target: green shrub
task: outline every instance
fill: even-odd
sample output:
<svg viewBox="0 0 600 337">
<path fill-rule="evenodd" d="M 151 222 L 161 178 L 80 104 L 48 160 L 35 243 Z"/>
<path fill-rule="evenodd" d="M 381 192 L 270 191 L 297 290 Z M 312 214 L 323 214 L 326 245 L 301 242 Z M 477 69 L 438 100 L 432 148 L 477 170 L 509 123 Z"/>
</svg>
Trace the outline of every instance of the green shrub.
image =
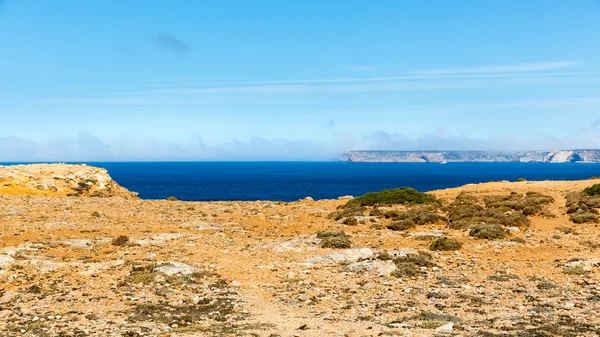
<svg viewBox="0 0 600 337">
<path fill-rule="evenodd" d="M 407 220 L 401 220 L 395 221 L 389 224 L 386 228 L 397 231 L 401 231 L 411 229 L 415 227 L 415 225 L 414 221 L 410 219 L 405 219 Z"/>
<path fill-rule="evenodd" d="M 174 196 L 170 196 L 165 199 L 168 201 L 179 201 L 177 200 L 179 199 Z"/>
<path fill-rule="evenodd" d="M 411 217 L 411 218 L 416 225 L 434 224 L 439 223 L 447 223 L 448 219 L 445 217 L 436 213 L 430 212 L 425 212 L 421 213 L 418 213 Z"/>
<path fill-rule="evenodd" d="M 393 260 L 394 259 L 393 255 L 392 255 L 386 250 L 385 250 L 377 255 L 377 259 L 385 261 L 389 260 Z"/>
<path fill-rule="evenodd" d="M 354 226 L 358 225 L 358 220 L 354 217 L 348 217 L 344 219 L 342 223 L 345 225 Z"/>
<path fill-rule="evenodd" d="M 583 192 L 583 193 L 587 195 L 592 196 L 600 195 L 600 184 L 595 184 L 591 186 L 584 189 Z"/>
<path fill-rule="evenodd" d="M 362 207 L 353 207 L 351 208 L 343 209 L 333 212 L 328 215 L 328 218 L 336 221 L 341 219 L 344 218 L 355 216 L 362 216 L 366 208 Z"/>
<path fill-rule="evenodd" d="M 524 178 L 519 178 L 515 181 L 518 182 L 523 182 L 528 181 Z"/>
<path fill-rule="evenodd" d="M 402 263 L 397 263 L 396 265 L 397 269 L 396 269 L 390 274 L 391 276 L 400 278 L 401 277 L 415 277 L 421 275 L 422 273 L 420 269 L 416 264 L 408 262 L 404 262 Z"/>
<path fill-rule="evenodd" d="M 577 212 L 570 214 L 570 220 L 573 222 L 577 224 L 586 223 L 597 223 L 600 221 L 600 217 L 597 215 L 593 213 L 580 210 L 577 211 Z"/>
<path fill-rule="evenodd" d="M 432 261 L 432 255 L 426 252 L 421 251 L 416 254 L 409 254 L 395 258 L 394 261 L 395 264 L 398 265 L 402 263 L 412 263 L 420 267 L 432 267 L 436 265 Z"/>
<path fill-rule="evenodd" d="M 572 266 L 564 269 L 563 271 L 565 274 L 575 276 L 586 275 L 587 273 L 582 266 Z"/>
<path fill-rule="evenodd" d="M 433 251 L 454 251 L 460 249 L 462 246 L 462 244 L 456 240 L 451 238 L 443 237 L 434 241 L 430 244 L 429 249 Z"/>
<path fill-rule="evenodd" d="M 425 320 L 427 321 L 422 321 L 419 325 L 420 328 L 427 329 L 435 329 L 439 327 L 444 325 L 445 323 L 440 321 L 430 320 Z"/>
<path fill-rule="evenodd" d="M 316 234 L 318 238 L 322 239 L 321 244 L 321 248 L 337 248 L 335 249 L 350 248 L 351 244 L 349 237 L 345 232 L 341 231 L 337 232 L 333 231 L 328 231 L 326 232 L 320 232 Z"/>
<path fill-rule="evenodd" d="M 389 190 L 384 190 L 380 192 L 372 192 L 348 201 L 345 207 L 367 206 L 380 205 L 407 204 L 420 204 L 437 202 L 437 199 L 433 196 L 425 193 L 419 192 L 411 188 L 405 187 L 401 188 L 397 188 Z"/>
<path fill-rule="evenodd" d="M 505 238 L 506 232 L 500 225 L 494 224 L 480 224 L 472 227 L 469 233 L 470 236 L 482 239 L 486 239 L 490 240 L 495 239 L 501 239 Z"/>
</svg>

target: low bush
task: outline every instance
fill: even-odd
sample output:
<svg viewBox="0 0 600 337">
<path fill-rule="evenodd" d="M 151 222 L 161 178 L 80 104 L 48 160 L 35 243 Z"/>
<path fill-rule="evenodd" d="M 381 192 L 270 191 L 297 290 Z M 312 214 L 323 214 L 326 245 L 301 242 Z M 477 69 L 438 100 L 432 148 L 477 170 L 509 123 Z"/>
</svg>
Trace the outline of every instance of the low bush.
<svg viewBox="0 0 600 337">
<path fill-rule="evenodd" d="M 124 246 L 128 244 L 130 240 L 128 236 L 124 235 L 120 235 L 112 240 L 112 245 L 117 246 Z"/>
<path fill-rule="evenodd" d="M 355 216 L 362 216 L 366 208 L 362 207 L 353 207 L 349 208 L 338 210 L 329 214 L 328 218 L 336 221 L 341 219 L 344 218 Z"/>
<path fill-rule="evenodd" d="M 437 202 L 437 199 L 433 196 L 425 193 L 419 192 L 412 188 L 407 187 L 397 188 L 389 190 L 384 190 L 380 192 L 372 192 L 358 197 L 347 202 L 346 207 L 368 206 L 379 205 L 388 205 L 401 204 L 405 205 L 410 204 L 420 204 Z"/>
<path fill-rule="evenodd" d="M 327 231 L 323 232 L 318 232 L 316 237 L 322 239 L 321 244 L 320 244 L 322 248 L 337 248 L 335 249 L 350 248 L 351 244 L 349 237 L 345 232 L 341 231 L 338 232 L 334 231 Z"/>
<path fill-rule="evenodd" d="M 412 263 L 420 267 L 431 267 L 435 266 L 432 260 L 432 255 L 426 252 L 421 251 L 416 254 L 408 254 L 404 256 L 401 256 L 394 259 L 394 263 L 397 265 L 403 263 Z"/>
<path fill-rule="evenodd" d="M 165 199 L 168 201 L 178 201 L 178 198 L 174 196 L 170 196 Z"/>
<path fill-rule="evenodd" d="M 595 184 L 591 186 L 584 189 L 583 192 L 585 194 L 589 196 L 595 196 L 600 195 L 600 184 Z"/>
<path fill-rule="evenodd" d="M 568 275 L 576 276 L 585 275 L 587 274 L 587 271 L 581 266 L 572 266 L 564 269 L 563 272 Z"/>
<path fill-rule="evenodd" d="M 593 213 L 585 211 L 579 210 L 577 212 L 570 214 L 570 220 L 575 223 L 577 224 L 588 223 L 597 223 L 600 221 L 600 217 L 597 215 Z"/>
<path fill-rule="evenodd" d="M 397 269 L 396 269 L 390 274 L 391 276 L 400 278 L 401 277 L 415 277 L 421 275 L 422 273 L 420 269 L 416 264 L 407 262 L 405 263 L 397 263 L 396 265 Z"/>
<path fill-rule="evenodd" d="M 395 221 L 391 223 L 387 226 L 387 228 L 395 231 L 401 231 L 411 229 L 415 227 L 416 226 L 413 220 L 409 219 L 404 219 L 406 220 L 401 220 Z"/>
<path fill-rule="evenodd" d="M 454 251 L 460 249 L 463 245 L 458 241 L 454 239 L 445 237 L 443 237 L 436 240 L 435 240 L 430 244 L 429 249 L 433 251 Z"/>
<path fill-rule="evenodd" d="M 502 226 L 495 224 L 480 224 L 472 227 L 469 233 L 469 235 L 476 238 L 492 240 L 495 239 L 502 239 L 506 237 L 506 232 Z"/>
<path fill-rule="evenodd" d="M 518 182 L 523 182 L 528 181 L 524 178 L 519 178 L 515 181 Z"/>
<path fill-rule="evenodd" d="M 344 219 L 342 223 L 345 225 L 351 226 L 355 226 L 358 225 L 358 220 L 354 217 L 348 217 Z"/>
</svg>

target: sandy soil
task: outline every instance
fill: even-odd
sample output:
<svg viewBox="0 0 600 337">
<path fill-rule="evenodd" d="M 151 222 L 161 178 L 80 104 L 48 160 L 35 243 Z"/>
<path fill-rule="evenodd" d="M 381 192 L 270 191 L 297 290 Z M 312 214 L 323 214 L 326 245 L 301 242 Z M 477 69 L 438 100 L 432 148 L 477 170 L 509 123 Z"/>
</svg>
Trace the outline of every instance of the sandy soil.
<svg viewBox="0 0 600 337">
<path fill-rule="evenodd" d="M 497 182 L 431 192 L 448 205 L 461 190 L 479 195 L 538 192 L 553 196 L 556 201 L 546 208 L 546 217 L 531 217 L 531 226 L 516 230 L 504 240 L 481 240 L 470 237 L 467 230 L 449 230 L 444 224 L 419 226 L 410 231 L 393 231 L 384 227 L 390 220 L 365 215 L 365 222 L 351 227 L 326 217 L 347 200 L 303 200 L 296 202 L 194 202 L 141 200 L 119 197 L 0 196 L 0 335 L 5 336 L 424 336 L 441 335 L 470 336 L 598 336 L 600 332 L 599 228 L 597 224 L 573 224 L 565 213 L 565 194 L 595 184 L 591 181 Z M 430 241 L 441 235 L 455 238 L 464 245 L 459 251 L 431 252 L 435 266 L 423 267 L 421 276 L 397 278 L 389 274 L 396 268 L 392 262 L 375 258 L 384 251 L 398 256 L 418 250 L 427 251 Z M 350 235 L 352 249 L 322 249 L 315 234 L 324 230 L 343 230 Z M 564 271 L 573 264 L 586 272 L 572 276 Z"/>
</svg>

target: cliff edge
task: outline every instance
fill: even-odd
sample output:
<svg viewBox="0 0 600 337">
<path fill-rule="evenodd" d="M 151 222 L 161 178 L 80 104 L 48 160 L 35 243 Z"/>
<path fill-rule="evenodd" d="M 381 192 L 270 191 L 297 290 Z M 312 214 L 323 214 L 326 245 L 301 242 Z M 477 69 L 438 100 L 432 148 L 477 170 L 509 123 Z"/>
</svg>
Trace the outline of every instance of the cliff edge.
<svg viewBox="0 0 600 337">
<path fill-rule="evenodd" d="M 0 166 L 0 194 L 39 196 L 58 196 L 109 197 L 118 196 L 128 198 L 138 198 L 137 193 L 129 191 L 113 180 L 105 169 L 90 166 L 83 164 L 74 165 L 66 164 L 31 164 L 27 165 L 16 165 Z"/>
<path fill-rule="evenodd" d="M 345 162 L 428 162 L 432 163 L 451 162 L 518 162 L 557 163 L 600 163 L 600 150 L 590 149 L 584 149 L 582 150 L 563 150 L 541 151 L 509 152 L 479 151 L 351 151 L 341 154 L 340 161 Z"/>
</svg>

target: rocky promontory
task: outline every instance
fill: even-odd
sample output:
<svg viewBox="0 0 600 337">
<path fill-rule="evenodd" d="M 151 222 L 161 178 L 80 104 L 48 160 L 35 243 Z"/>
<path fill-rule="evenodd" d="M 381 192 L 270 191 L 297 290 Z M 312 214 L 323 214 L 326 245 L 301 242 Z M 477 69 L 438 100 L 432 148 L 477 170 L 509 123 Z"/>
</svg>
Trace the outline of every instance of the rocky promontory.
<svg viewBox="0 0 600 337">
<path fill-rule="evenodd" d="M 137 194 L 129 191 L 114 181 L 105 169 L 89 166 L 84 164 L 78 165 L 56 164 L 32 164 L 28 165 L 14 165 L 0 166 L 0 194 L 40 196 L 75 196 L 108 197 L 118 196 L 128 198 L 137 198 Z"/>
</svg>

